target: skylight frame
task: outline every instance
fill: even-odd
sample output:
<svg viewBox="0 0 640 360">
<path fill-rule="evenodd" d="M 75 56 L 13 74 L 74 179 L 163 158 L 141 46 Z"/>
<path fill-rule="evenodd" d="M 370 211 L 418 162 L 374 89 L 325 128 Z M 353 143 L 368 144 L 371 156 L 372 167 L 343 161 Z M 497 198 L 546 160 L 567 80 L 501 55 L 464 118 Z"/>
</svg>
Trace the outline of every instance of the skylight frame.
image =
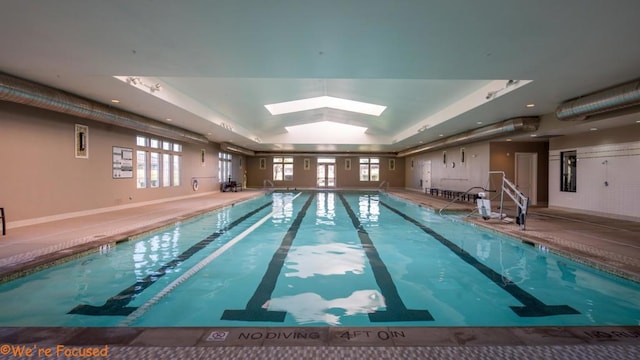
<svg viewBox="0 0 640 360">
<path fill-rule="evenodd" d="M 273 115 L 279 115 L 323 108 L 330 108 L 340 110 L 375 116 L 380 116 L 387 107 L 386 106 L 362 102 L 329 96 L 321 96 L 310 98 L 290 101 L 264 105 L 267 110 Z"/>
</svg>

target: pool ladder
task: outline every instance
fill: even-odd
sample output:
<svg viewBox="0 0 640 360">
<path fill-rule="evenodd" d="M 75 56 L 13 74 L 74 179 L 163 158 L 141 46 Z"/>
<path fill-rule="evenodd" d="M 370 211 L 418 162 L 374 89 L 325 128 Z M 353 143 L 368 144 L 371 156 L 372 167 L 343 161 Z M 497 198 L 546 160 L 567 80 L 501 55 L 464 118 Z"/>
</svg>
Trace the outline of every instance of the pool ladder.
<svg viewBox="0 0 640 360">
<path fill-rule="evenodd" d="M 496 192 L 493 190 L 488 190 L 483 187 L 479 186 L 475 186 L 470 188 L 466 191 L 457 195 L 456 197 L 439 210 L 439 214 L 442 215 L 442 212 L 448 207 L 452 204 L 456 202 L 456 201 L 469 194 L 469 192 L 475 189 L 480 189 L 486 192 Z"/>
<path fill-rule="evenodd" d="M 263 182 L 263 189 L 268 193 L 272 193 L 274 190 L 275 185 L 274 184 L 271 180 L 267 179 L 264 179 Z"/>
<path fill-rule="evenodd" d="M 520 225 L 521 229 L 525 231 L 526 214 L 527 216 L 528 208 L 530 203 L 529 199 L 525 194 L 518 190 L 517 186 L 508 180 L 503 171 L 489 171 L 489 177 L 492 174 L 498 174 L 502 176 L 502 180 L 500 198 L 500 212 L 498 216 L 499 219 L 503 219 L 504 199 L 504 195 L 506 194 L 517 204 L 517 211 L 516 224 Z M 469 189 L 465 192 L 457 196 L 451 201 L 438 211 L 440 215 L 442 215 L 442 211 L 468 193 L 474 189 L 481 189 L 486 192 L 495 192 L 495 190 L 488 190 L 482 187 L 477 186 Z M 468 216 L 479 210 L 476 207 Z"/>
</svg>

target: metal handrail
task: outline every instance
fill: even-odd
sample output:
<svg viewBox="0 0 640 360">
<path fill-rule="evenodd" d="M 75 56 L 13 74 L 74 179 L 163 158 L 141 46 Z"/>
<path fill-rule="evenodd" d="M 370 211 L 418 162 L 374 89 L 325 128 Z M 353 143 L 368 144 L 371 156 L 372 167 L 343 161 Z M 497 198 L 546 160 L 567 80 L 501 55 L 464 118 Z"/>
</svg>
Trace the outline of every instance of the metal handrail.
<svg viewBox="0 0 640 360">
<path fill-rule="evenodd" d="M 451 201 L 444 206 L 444 207 L 439 210 L 439 214 L 442 215 L 442 211 L 446 209 L 449 206 L 458 200 L 463 196 L 468 194 L 471 190 L 477 189 L 481 189 L 484 191 L 491 191 L 486 189 L 483 187 L 479 186 L 475 186 L 468 189 L 468 190 L 463 193 L 462 193 L 457 196 Z"/>
<path fill-rule="evenodd" d="M 379 191 L 388 192 L 388 189 L 389 185 L 388 181 L 384 180 L 383 180 L 378 187 L 378 189 Z M 385 185 L 386 185 L 384 190 L 380 189 Z"/>
<path fill-rule="evenodd" d="M 269 184 L 271 188 L 271 190 L 272 192 L 275 186 L 274 184 L 271 180 L 267 179 L 264 179 L 263 182 L 263 189 L 266 190 L 267 190 L 267 184 Z"/>
<path fill-rule="evenodd" d="M 529 198 L 518 189 L 516 185 L 509 181 L 503 171 L 490 171 L 489 174 L 501 174 L 502 178 L 500 212 L 500 218 L 502 218 L 503 205 L 505 192 L 515 203 L 518 207 L 518 222 L 520 225 L 522 230 L 525 230 L 525 224 L 529 203 Z"/>
</svg>

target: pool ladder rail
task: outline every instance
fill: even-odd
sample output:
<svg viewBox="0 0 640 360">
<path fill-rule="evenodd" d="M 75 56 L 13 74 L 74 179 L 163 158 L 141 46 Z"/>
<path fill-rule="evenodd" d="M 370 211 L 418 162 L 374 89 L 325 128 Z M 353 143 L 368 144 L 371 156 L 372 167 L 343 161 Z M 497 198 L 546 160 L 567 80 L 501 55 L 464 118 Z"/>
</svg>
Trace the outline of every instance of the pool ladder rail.
<svg viewBox="0 0 640 360">
<path fill-rule="evenodd" d="M 495 190 L 488 190 L 483 187 L 479 186 L 475 186 L 470 188 L 464 192 L 460 193 L 452 200 L 446 204 L 443 208 L 439 209 L 439 215 L 443 216 L 442 212 L 451 205 L 462 198 L 468 195 L 471 191 L 476 189 L 480 189 L 485 192 L 495 192 Z M 477 209 L 474 209 L 469 215 L 473 214 Z"/>
<path fill-rule="evenodd" d="M 521 230 L 525 230 L 526 216 L 530 202 L 528 197 L 520 191 L 518 190 L 517 186 L 508 180 L 503 171 L 489 171 L 489 175 L 494 174 L 498 174 L 502 176 L 502 181 L 500 195 L 500 200 L 499 213 L 494 215 L 489 208 L 486 214 L 482 215 L 485 220 L 492 218 L 497 218 L 501 220 L 506 220 L 510 221 L 503 212 L 504 206 L 504 195 L 506 194 L 517 204 L 517 209 L 516 224 L 520 225 Z M 495 192 L 495 190 L 488 190 L 479 186 L 469 188 L 466 192 L 460 194 L 438 211 L 441 216 L 443 211 L 443 210 L 470 192 L 475 189 L 481 189 L 486 192 Z M 471 212 L 468 216 L 469 216 L 477 211 L 480 212 L 485 203 L 478 200 L 478 207 Z M 481 201 L 485 199 L 477 199 Z"/>
<path fill-rule="evenodd" d="M 384 180 L 383 180 L 378 187 L 378 191 L 383 193 L 388 192 L 389 185 L 388 181 Z"/>
</svg>

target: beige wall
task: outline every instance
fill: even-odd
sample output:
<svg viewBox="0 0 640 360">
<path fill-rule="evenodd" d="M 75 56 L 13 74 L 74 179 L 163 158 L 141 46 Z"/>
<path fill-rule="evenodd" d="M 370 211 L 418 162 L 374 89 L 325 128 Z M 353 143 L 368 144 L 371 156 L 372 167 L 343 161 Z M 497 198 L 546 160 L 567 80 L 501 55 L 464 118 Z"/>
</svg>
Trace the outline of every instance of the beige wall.
<svg viewBox="0 0 640 360">
<path fill-rule="evenodd" d="M 486 186 L 488 181 L 489 161 L 489 145 L 485 143 L 475 143 L 456 147 L 451 147 L 409 156 L 405 160 L 406 165 L 405 172 L 407 181 L 405 187 L 412 190 L 421 191 L 421 181 L 425 181 L 424 169 L 430 161 L 431 177 L 431 188 L 436 188 L 460 191 L 465 191 L 474 186 Z M 461 149 L 464 149 L 465 158 L 463 163 Z M 446 163 L 444 163 L 444 152 L 446 152 Z"/>
<path fill-rule="evenodd" d="M 251 157 L 247 159 L 248 180 L 248 187 L 262 187 L 265 179 L 274 182 L 274 186 L 278 188 L 316 188 L 317 164 L 318 155 L 308 155 L 294 156 L 294 175 L 292 181 L 273 181 L 273 156 L 261 156 Z M 390 187 L 395 187 L 400 188 L 404 186 L 404 170 L 405 164 L 404 159 L 400 158 L 371 155 L 371 156 L 380 158 L 380 181 L 368 182 L 361 182 L 359 179 L 359 160 L 360 156 L 353 156 L 349 157 L 341 156 L 336 156 L 336 187 L 341 188 L 378 188 L 382 181 L 387 181 Z M 389 165 L 390 159 L 395 159 L 395 170 L 391 170 Z M 347 170 L 345 164 L 346 159 L 351 159 L 351 169 Z M 264 159 L 265 165 L 265 169 L 260 169 L 260 159 Z M 309 160 L 309 169 L 304 169 L 305 160 Z"/>
<path fill-rule="evenodd" d="M 0 176 L 0 206 L 5 208 L 7 220 L 10 226 L 24 220 L 50 217 L 66 213 L 78 212 L 196 194 L 190 183 L 193 176 L 199 178 L 199 192 L 218 190 L 217 175 L 217 144 L 202 145 L 173 141 L 183 145 L 181 186 L 137 189 L 135 175 L 130 179 L 112 179 L 112 146 L 133 148 L 135 165 L 136 135 L 147 135 L 134 131 L 44 110 L 0 101 L 0 162 L 3 166 Z M 75 123 L 89 126 L 88 142 L 89 159 L 75 158 Z M 205 165 L 201 163 L 201 149 L 205 149 Z"/>
<path fill-rule="evenodd" d="M 491 171 L 504 171 L 507 178 L 512 181 L 515 181 L 515 153 L 537 153 L 537 204 L 544 204 L 548 202 L 548 154 L 549 146 L 547 142 L 490 142 L 490 167 Z"/>
</svg>

